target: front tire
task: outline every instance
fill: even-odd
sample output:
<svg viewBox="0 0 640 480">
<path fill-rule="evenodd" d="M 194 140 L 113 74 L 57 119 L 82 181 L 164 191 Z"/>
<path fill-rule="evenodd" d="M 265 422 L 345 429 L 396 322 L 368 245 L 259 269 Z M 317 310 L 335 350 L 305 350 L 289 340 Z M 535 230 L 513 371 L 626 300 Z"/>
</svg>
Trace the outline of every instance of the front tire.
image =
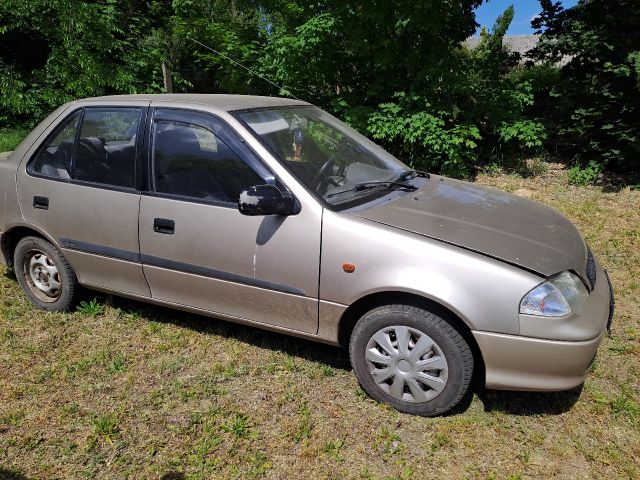
<svg viewBox="0 0 640 480">
<path fill-rule="evenodd" d="M 389 404 L 401 412 L 423 416 L 435 416 L 443 414 L 455 407 L 464 397 L 468 390 L 473 374 L 473 356 L 468 344 L 456 329 L 438 315 L 417 307 L 406 305 L 388 305 L 376 308 L 368 312 L 357 322 L 351 337 L 349 351 L 352 365 L 362 388 L 374 399 Z"/>
<path fill-rule="evenodd" d="M 78 283 L 75 273 L 62 254 L 56 247 L 46 240 L 36 237 L 25 237 L 18 242 L 14 254 L 14 270 L 19 283 L 29 300 L 38 308 L 50 311 L 68 311 L 74 303 L 78 289 Z"/>
</svg>

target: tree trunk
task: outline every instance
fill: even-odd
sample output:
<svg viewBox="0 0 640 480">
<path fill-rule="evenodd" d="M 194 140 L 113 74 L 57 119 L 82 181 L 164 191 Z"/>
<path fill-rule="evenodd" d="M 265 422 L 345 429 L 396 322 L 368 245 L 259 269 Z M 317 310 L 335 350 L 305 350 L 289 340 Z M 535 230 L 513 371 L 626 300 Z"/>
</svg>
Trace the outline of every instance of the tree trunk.
<svg viewBox="0 0 640 480">
<path fill-rule="evenodd" d="M 173 93 L 172 82 L 171 77 L 171 73 L 169 68 L 165 62 L 163 62 L 162 65 L 162 69 L 164 84 L 165 89 L 167 93 Z"/>
</svg>

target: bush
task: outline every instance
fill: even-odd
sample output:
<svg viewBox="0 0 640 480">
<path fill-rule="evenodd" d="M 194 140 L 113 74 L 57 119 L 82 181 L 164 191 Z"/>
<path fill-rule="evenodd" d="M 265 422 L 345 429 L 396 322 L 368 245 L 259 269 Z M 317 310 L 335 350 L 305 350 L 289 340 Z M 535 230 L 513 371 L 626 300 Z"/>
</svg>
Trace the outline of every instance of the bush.
<svg viewBox="0 0 640 480">
<path fill-rule="evenodd" d="M 379 110 L 369 117 L 368 131 L 374 139 L 382 140 L 391 146 L 395 153 L 413 168 L 440 172 L 446 175 L 457 177 L 465 177 L 469 175 L 478 141 L 481 137 L 477 128 L 468 124 L 456 124 L 446 112 L 434 112 L 430 104 L 424 99 L 416 96 L 408 97 L 403 94 L 396 94 L 397 103 L 387 103 L 380 105 Z"/>
<path fill-rule="evenodd" d="M 18 127 L 14 129 L 8 129 L 0 128 L 0 152 L 10 151 L 14 150 L 17 145 L 24 139 L 29 132 L 28 129 Z"/>
<path fill-rule="evenodd" d="M 598 178 L 603 169 L 603 165 L 591 160 L 587 166 L 583 168 L 577 164 L 573 167 L 569 169 L 567 173 L 568 177 L 568 183 L 572 185 L 583 186 L 594 184 Z"/>
<path fill-rule="evenodd" d="M 574 7 L 564 10 L 557 1 L 542 0 L 543 12 L 532 24 L 544 33 L 532 56 L 540 62 L 564 62 L 555 84 L 550 90 L 545 115 L 558 133 L 557 141 L 562 155 L 567 158 L 580 157 L 583 161 L 592 160 L 613 170 L 628 172 L 640 171 L 640 27 L 640 3 L 635 0 L 582 0 Z M 577 169 L 571 171 L 595 172 L 594 168 Z"/>
</svg>

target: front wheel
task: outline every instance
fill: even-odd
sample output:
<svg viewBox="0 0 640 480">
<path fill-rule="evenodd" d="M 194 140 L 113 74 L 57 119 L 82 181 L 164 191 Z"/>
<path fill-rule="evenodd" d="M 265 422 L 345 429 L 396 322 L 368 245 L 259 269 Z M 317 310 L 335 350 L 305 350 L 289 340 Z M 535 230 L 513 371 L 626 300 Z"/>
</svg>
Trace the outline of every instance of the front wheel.
<svg viewBox="0 0 640 480">
<path fill-rule="evenodd" d="M 58 249 L 46 240 L 36 237 L 25 237 L 18 242 L 14 254 L 15 273 L 21 287 L 31 302 L 39 308 L 51 311 L 65 311 L 70 309 L 75 299 L 78 286 L 76 275 L 71 267 Z"/>
<path fill-rule="evenodd" d="M 358 321 L 351 336 L 350 347 L 350 356 L 353 368 L 363 389 L 374 399 L 389 404 L 401 412 L 424 416 L 436 416 L 447 412 L 457 405 L 467 393 L 473 372 L 473 355 L 466 341 L 449 323 L 439 316 L 420 308 L 406 305 L 389 305 L 372 309 Z"/>
</svg>

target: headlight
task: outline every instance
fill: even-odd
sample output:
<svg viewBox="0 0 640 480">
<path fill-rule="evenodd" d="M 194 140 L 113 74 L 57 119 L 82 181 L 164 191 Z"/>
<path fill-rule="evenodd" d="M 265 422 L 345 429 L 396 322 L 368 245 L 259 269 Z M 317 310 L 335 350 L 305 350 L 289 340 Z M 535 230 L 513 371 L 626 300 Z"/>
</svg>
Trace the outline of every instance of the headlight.
<svg viewBox="0 0 640 480">
<path fill-rule="evenodd" d="M 575 275 L 569 272 L 564 272 L 541 284 L 528 293 L 522 300 L 520 304 L 520 313 L 523 314 L 553 317 L 560 317 L 576 311 L 582 306 L 588 297 L 589 293 L 580 279 Z"/>
</svg>

